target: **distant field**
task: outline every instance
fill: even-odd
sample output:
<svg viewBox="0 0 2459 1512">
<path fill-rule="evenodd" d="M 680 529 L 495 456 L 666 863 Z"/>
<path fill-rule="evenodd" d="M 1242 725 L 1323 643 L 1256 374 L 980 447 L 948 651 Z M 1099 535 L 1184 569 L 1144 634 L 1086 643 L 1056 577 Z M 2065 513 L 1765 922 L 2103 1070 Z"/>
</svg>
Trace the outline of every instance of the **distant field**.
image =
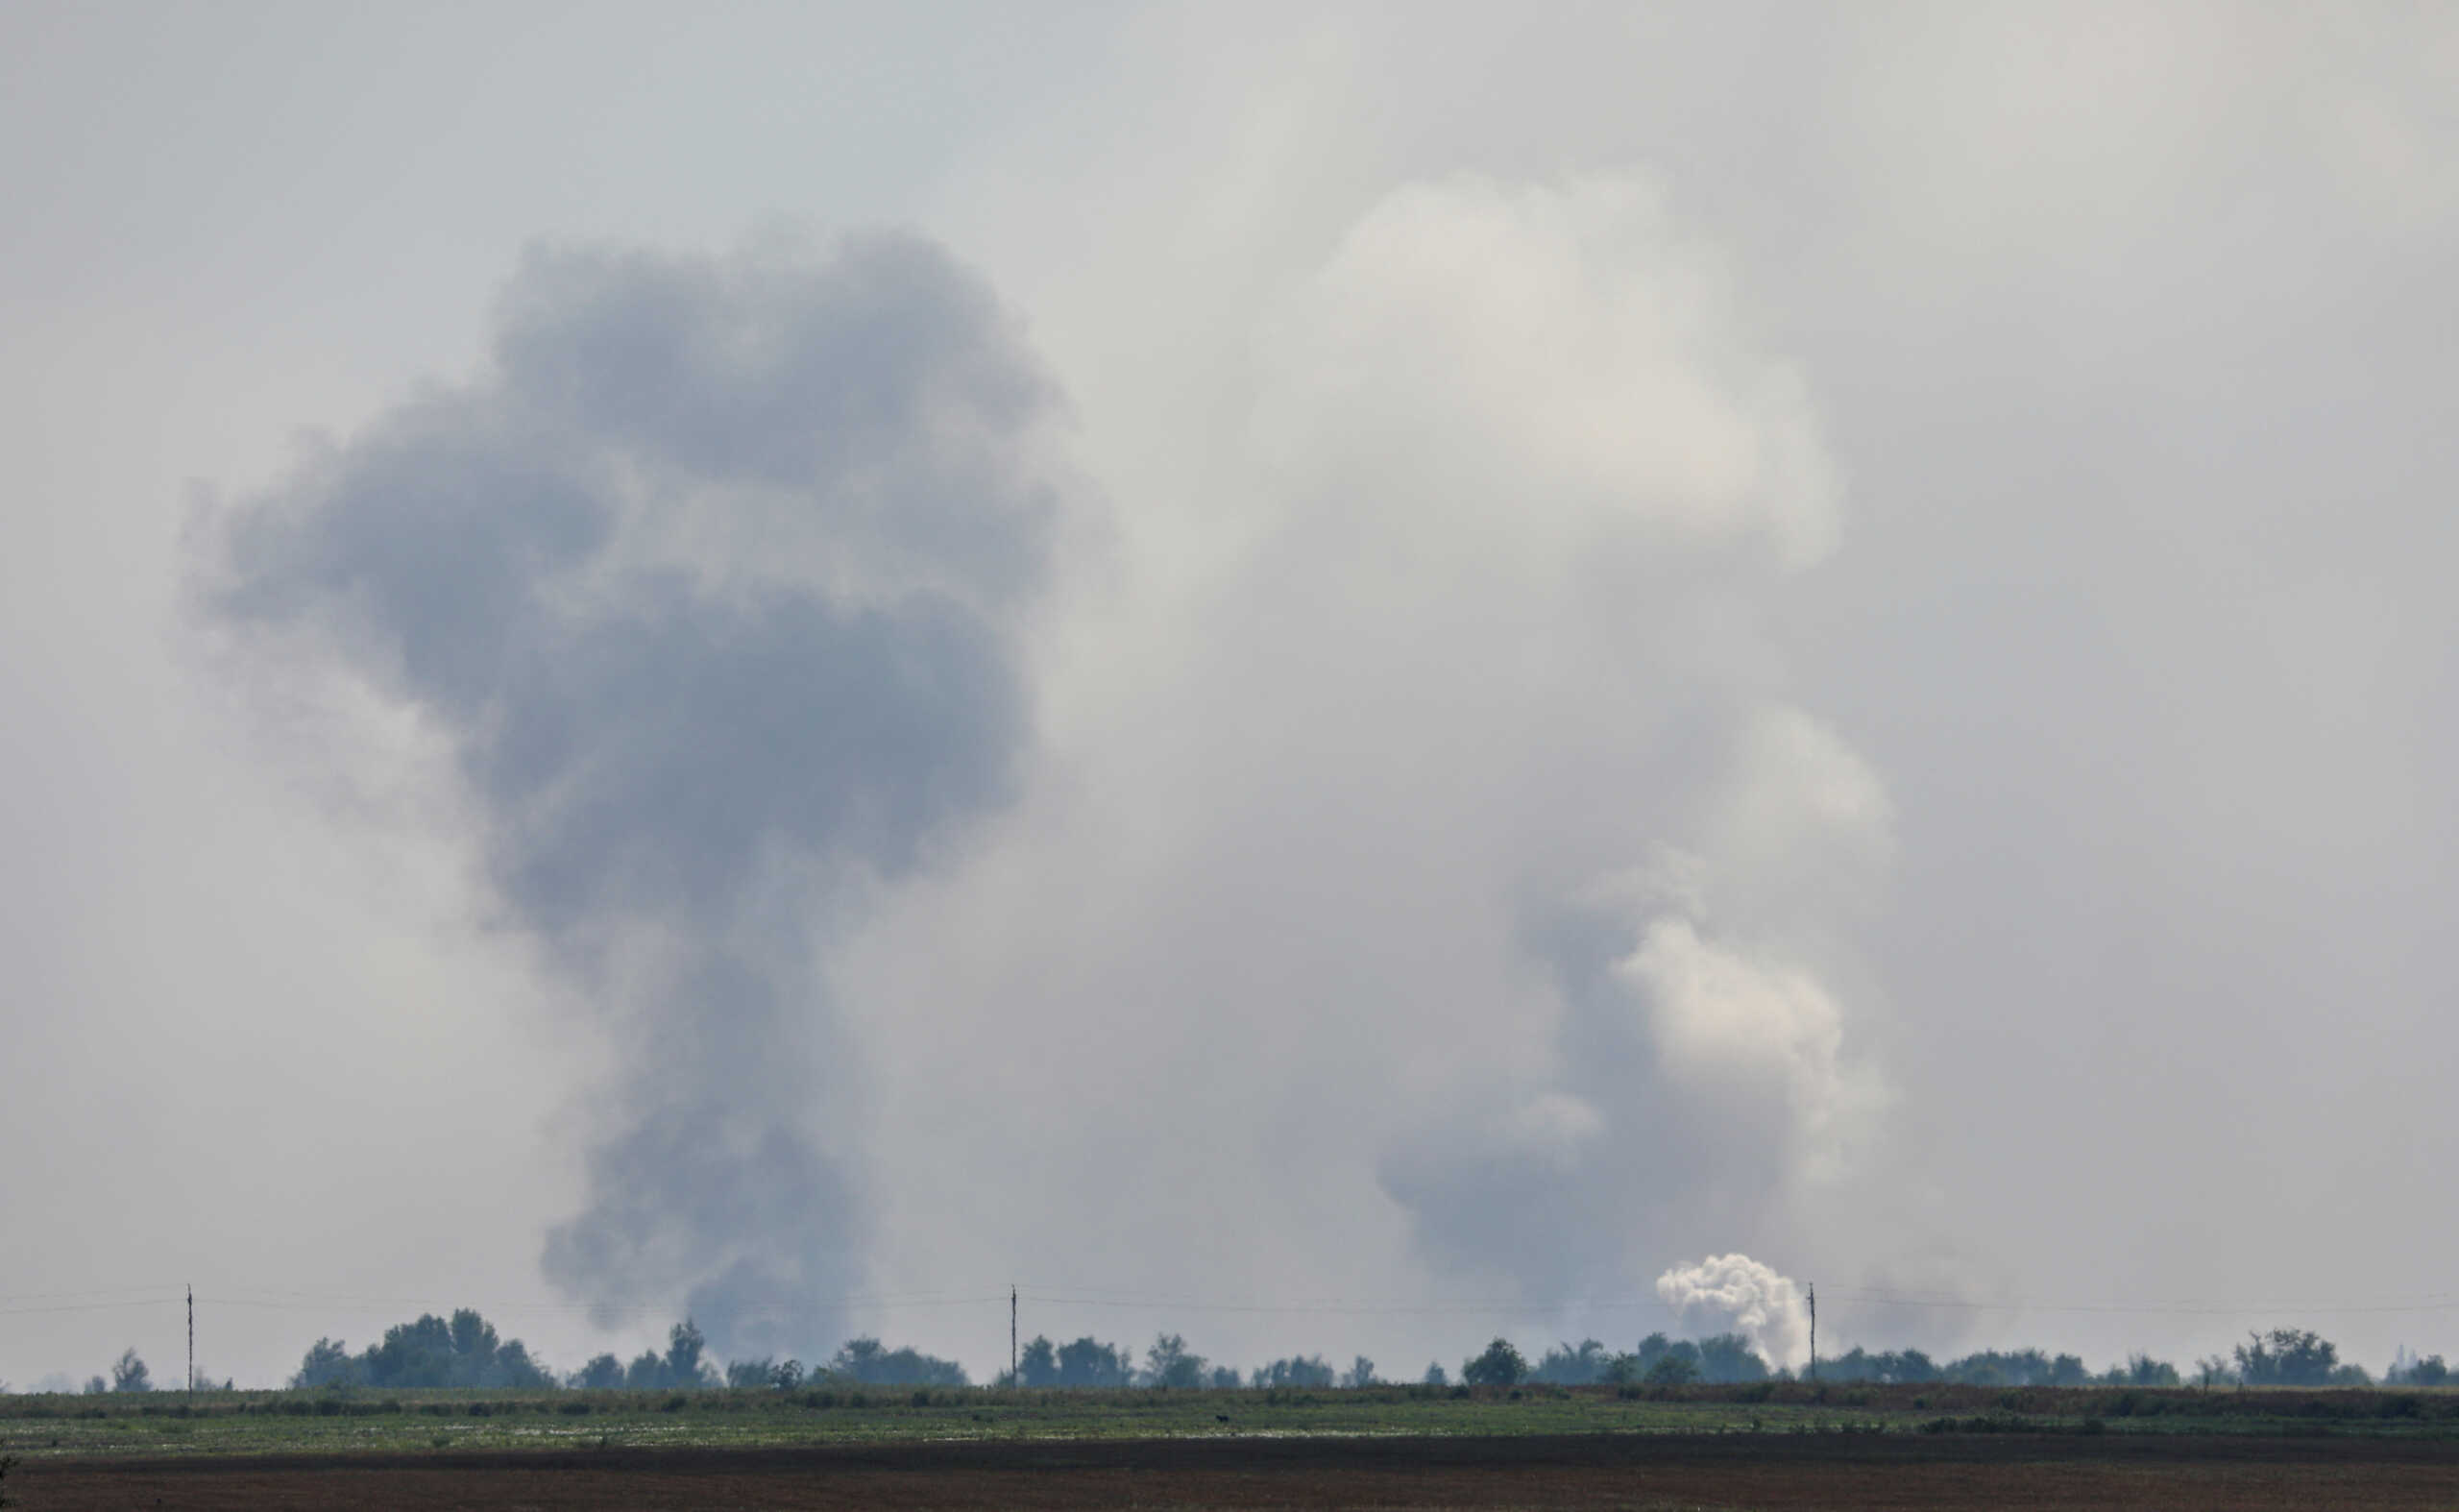
<svg viewBox="0 0 2459 1512">
<path fill-rule="evenodd" d="M 792 1448 L 695 1448 L 46 1459 L 20 1467 L 8 1483 L 27 1512 L 92 1512 L 158 1506 L 199 1512 L 345 1506 L 363 1512 L 495 1505 L 552 1512 L 616 1507 L 651 1512 L 718 1507 L 778 1509 L 1057 1509 L 1077 1507 L 1412 1509 L 1605 1508 L 1744 1512 L 1868 1512 L 1981 1507 L 2034 1512 L 2147 1508 L 2252 1512 L 2449 1508 L 2459 1483 L 2459 1440 L 2247 1434 L 1788 1433 L 1765 1434 L 1588 1433 L 1572 1436 L 1330 1436 L 807 1444 Z"/>
<path fill-rule="evenodd" d="M 2459 1391 L 1895 1387 L 1799 1384 L 1742 1387 L 1545 1387 L 1478 1391 L 1410 1387 L 1202 1392 L 846 1388 L 675 1393 L 421 1391 L 228 1393 L 0 1397 L 0 1451 L 31 1463 L 56 1458 L 426 1452 L 638 1448 L 757 1448 L 914 1442 L 1310 1436 L 1504 1437 L 1581 1434 L 1992 1436 L 2009 1433 L 2091 1436 L 2230 1435 L 2459 1440 Z"/>
</svg>

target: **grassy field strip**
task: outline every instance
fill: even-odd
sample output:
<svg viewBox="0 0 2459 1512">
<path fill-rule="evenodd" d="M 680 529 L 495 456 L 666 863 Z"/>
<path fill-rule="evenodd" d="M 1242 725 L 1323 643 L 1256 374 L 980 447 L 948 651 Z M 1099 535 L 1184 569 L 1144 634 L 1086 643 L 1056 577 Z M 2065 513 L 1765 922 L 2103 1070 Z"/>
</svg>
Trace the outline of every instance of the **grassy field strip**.
<svg viewBox="0 0 2459 1512">
<path fill-rule="evenodd" d="M 35 1458 L 697 1446 L 727 1448 L 985 1441 L 1626 1434 L 2072 1433 L 2459 1438 L 2459 1392 L 1927 1389 L 1793 1386 L 1781 1393 L 1759 1388 L 1559 1388 L 1461 1395 L 1406 1388 L 1276 1392 L 713 1391 L 689 1394 L 405 1392 L 379 1399 L 326 1393 L 203 1393 L 192 1402 L 158 1397 L 0 1397 L 0 1452 Z"/>
</svg>

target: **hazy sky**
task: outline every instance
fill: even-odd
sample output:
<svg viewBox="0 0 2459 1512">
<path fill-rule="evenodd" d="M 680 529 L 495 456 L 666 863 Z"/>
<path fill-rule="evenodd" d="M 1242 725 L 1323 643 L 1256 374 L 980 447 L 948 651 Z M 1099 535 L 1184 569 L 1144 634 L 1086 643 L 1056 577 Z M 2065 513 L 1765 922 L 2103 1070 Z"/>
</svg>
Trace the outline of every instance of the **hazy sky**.
<svg viewBox="0 0 2459 1512">
<path fill-rule="evenodd" d="M 1821 1286 L 1821 1343 L 2213 1353 L 2254 1327 L 2313 1326 L 2378 1370 L 2396 1346 L 2459 1351 L 2451 1163 L 2458 912 L 2459 562 L 2459 23 L 2431 7 L 61 7 L 0 10 L 0 1380 L 85 1376 L 132 1343 L 171 1376 L 188 1281 L 208 1369 L 270 1383 L 312 1342 L 466 1302 L 565 1368 L 702 1311 L 736 1348 L 823 1354 L 853 1330 L 1003 1366 L 1008 1284 L 1035 1293 L 1025 1331 L 1187 1344 L 1241 1365 L 1303 1349 L 1411 1375 L 1506 1330 L 1524 1345 L 1671 1327 L 1659 1274 L 1734 1251 Z"/>
</svg>

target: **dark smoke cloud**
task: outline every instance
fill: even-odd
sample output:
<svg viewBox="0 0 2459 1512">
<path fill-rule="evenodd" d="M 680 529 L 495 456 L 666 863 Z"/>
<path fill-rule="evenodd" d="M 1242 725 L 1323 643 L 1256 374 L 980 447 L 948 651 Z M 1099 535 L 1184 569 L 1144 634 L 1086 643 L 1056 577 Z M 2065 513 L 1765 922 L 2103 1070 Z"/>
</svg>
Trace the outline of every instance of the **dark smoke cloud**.
<svg viewBox="0 0 2459 1512">
<path fill-rule="evenodd" d="M 533 256 L 504 295 L 492 372 L 466 387 L 402 405 L 221 523 L 210 609 L 259 646 L 302 646 L 412 707 L 448 736 L 499 903 L 594 1004 L 618 1059 L 581 1212 L 549 1235 L 548 1273 L 582 1298 L 683 1301 L 721 1350 L 823 1349 L 837 1324 L 812 1304 L 859 1283 L 864 1227 L 861 1174 L 842 1139 L 845 1050 L 815 955 L 870 885 L 923 866 L 1008 796 L 1030 719 L 1010 622 L 1043 578 L 1054 505 L 1034 466 L 1035 437 L 1053 397 L 986 290 L 928 242 L 881 236 L 816 255 L 695 258 L 585 251 Z"/>
</svg>

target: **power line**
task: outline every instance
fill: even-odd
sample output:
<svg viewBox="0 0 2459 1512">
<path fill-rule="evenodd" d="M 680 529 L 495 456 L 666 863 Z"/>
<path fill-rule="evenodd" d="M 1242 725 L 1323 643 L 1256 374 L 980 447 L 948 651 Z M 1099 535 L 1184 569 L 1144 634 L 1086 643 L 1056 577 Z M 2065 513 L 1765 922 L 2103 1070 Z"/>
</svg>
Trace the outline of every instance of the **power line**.
<svg viewBox="0 0 2459 1512">
<path fill-rule="evenodd" d="M 2423 1299 L 2389 1304 L 2331 1304 L 2309 1302 L 2269 1302 L 2233 1304 L 2175 1302 L 2155 1304 L 2091 1303 L 2053 1303 L 2023 1301 L 1984 1301 L 1876 1293 L 1837 1292 L 1832 1289 L 1829 1297 L 1871 1305 L 1975 1311 L 2247 1317 L 2295 1312 L 2338 1315 L 2421 1313 L 2459 1309 L 2459 1297 L 2447 1292 L 2429 1294 Z"/>
<path fill-rule="evenodd" d="M 80 1304 L 31 1307 L 0 1308 L 0 1316 L 15 1316 L 117 1310 L 144 1307 L 177 1305 L 181 1300 L 177 1295 L 153 1299 Z"/>
<path fill-rule="evenodd" d="M 178 1293 L 184 1283 L 166 1283 L 158 1285 L 147 1285 L 70 1291 L 0 1295 L 0 1304 L 99 1298 L 140 1298 L 141 1294 L 152 1292 Z"/>
<path fill-rule="evenodd" d="M 1418 1317 L 1550 1317 L 1576 1313 L 1660 1308 L 1667 1305 L 1654 1296 L 1598 1296 L 1540 1301 L 1496 1298 L 1431 1299 L 1414 1302 L 1237 1299 L 1098 1287 L 1019 1285 L 1002 1291 L 845 1294 L 840 1296 L 765 1301 L 738 1311 L 747 1317 L 780 1319 L 865 1310 L 890 1313 L 1032 1302 L 1050 1306 L 1268 1316 Z M 1981 1312 L 2252 1318 L 2292 1313 L 2338 1316 L 2425 1314 L 2459 1310 L 2459 1293 L 2442 1291 L 2398 1300 L 2356 1302 L 2316 1300 L 2099 1302 L 1969 1298 L 1937 1293 L 1831 1288 L 1823 1301 L 1854 1309 L 1907 1308 Z M 462 1299 L 249 1287 L 195 1294 L 178 1285 L 81 1292 L 33 1293 L 0 1297 L 0 1316 L 14 1317 L 177 1306 L 192 1295 L 196 1303 L 288 1312 L 360 1312 L 409 1308 L 444 1313 L 469 1305 Z M 670 1311 L 676 1301 L 517 1299 L 481 1309 L 495 1317 Z"/>
<path fill-rule="evenodd" d="M 2079 1304 L 1933 1298 L 1831 1290 L 1826 1300 L 1871 1306 L 1908 1306 L 1972 1311 L 2046 1312 L 2247 1317 L 2291 1312 L 2336 1314 L 2378 1314 L 2423 1313 L 2459 1309 L 2459 1296 L 2440 1292 L 2418 1300 L 2381 1304 L 2320 1304 L 2304 1302 L 2109 1304 Z M 1546 1303 L 1473 1301 L 1385 1305 L 1334 1302 L 1280 1304 L 1270 1303 L 1145 1302 L 1097 1296 L 1029 1292 L 1029 1299 L 1062 1305 L 1241 1313 L 1284 1314 L 1464 1316 L 1484 1315 L 1546 1316 L 1575 1312 L 1662 1307 L 1667 1305 L 1655 1297 L 1583 1298 Z"/>
</svg>

